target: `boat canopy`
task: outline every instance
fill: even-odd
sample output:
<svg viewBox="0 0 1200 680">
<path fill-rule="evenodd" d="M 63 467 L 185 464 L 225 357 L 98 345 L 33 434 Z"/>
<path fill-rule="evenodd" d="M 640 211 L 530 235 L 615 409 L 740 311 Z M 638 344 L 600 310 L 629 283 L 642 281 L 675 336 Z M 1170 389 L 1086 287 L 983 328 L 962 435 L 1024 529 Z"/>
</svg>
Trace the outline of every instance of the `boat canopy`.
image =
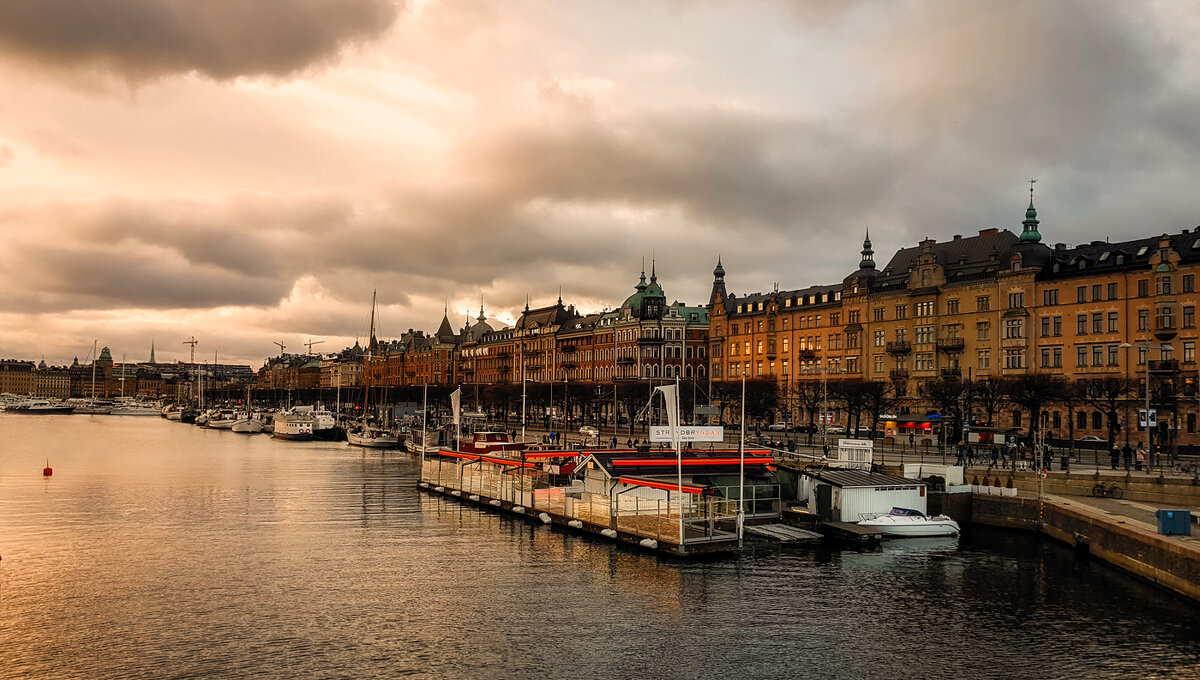
<svg viewBox="0 0 1200 680">
<path fill-rule="evenodd" d="M 925 517 L 925 514 L 917 510 L 897 507 L 893 507 L 888 514 L 894 516 L 906 516 Z"/>
</svg>

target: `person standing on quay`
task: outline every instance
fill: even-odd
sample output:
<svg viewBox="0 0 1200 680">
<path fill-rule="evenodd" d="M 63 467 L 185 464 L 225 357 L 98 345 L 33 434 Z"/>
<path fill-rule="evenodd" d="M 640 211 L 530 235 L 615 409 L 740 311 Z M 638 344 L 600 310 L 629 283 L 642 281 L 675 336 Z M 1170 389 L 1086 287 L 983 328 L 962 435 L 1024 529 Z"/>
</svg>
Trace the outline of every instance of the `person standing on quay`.
<svg viewBox="0 0 1200 680">
<path fill-rule="evenodd" d="M 1142 442 L 1139 443 L 1135 453 L 1135 468 L 1137 471 L 1141 471 L 1145 460 L 1146 452 Z"/>
<path fill-rule="evenodd" d="M 1119 461 L 1120 463 L 1121 452 L 1115 443 L 1114 443 L 1110 452 L 1110 458 L 1111 468 L 1114 470 L 1118 469 Z"/>
<path fill-rule="evenodd" d="M 1132 462 L 1133 451 L 1127 441 L 1122 449 L 1122 453 L 1124 468 L 1127 472 L 1130 470 Z"/>
</svg>

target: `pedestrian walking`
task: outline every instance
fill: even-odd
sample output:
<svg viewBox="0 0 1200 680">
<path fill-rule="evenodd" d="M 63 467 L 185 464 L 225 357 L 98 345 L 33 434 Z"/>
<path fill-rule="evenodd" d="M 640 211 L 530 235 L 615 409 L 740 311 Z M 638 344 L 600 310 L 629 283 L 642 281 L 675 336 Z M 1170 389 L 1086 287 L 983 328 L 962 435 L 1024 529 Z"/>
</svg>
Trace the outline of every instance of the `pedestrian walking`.
<svg viewBox="0 0 1200 680">
<path fill-rule="evenodd" d="M 1135 453 L 1135 468 L 1137 471 L 1141 471 L 1145 462 L 1146 456 L 1146 451 L 1142 443 L 1140 441 Z"/>
<path fill-rule="evenodd" d="M 1128 442 L 1122 447 L 1121 452 L 1123 460 L 1124 469 L 1129 472 L 1132 462 L 1133 451 Z"/>
<path fill-rule="evenodd" d="M 1110 453 L 1110 460 L 1111 468 L 1114 470 L 1118 469 L 1119 461 L 1120 463 L 1121 452 L 1115 444 L 1114 444 Z"/>
<path fill-rule="evenodd" d="M 991 467 L 997 467 L 999 463 L 1000 455 L 999 447 L 993 444 L 991 448 Z"/>
</svg>

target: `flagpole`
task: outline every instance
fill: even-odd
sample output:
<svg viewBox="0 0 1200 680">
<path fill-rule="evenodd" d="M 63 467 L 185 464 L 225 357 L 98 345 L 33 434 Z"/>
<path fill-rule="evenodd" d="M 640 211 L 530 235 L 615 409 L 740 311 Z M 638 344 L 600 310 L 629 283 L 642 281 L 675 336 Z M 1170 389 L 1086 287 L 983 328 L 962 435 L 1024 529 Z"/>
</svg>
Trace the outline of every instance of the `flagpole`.
<svg viewBox="0 0 1200 680">
<path fill-rule="evenodd" d="M 677 479 L 679 495 L 680 508 L 679 525 L 680 553 L 682 554 L 684 550 L 683 496 L 682 485 L 682 452 L 680 442 L 679 424 L 680 420 L 679 415 L 679 378 L 676 376 L 675 404 L 674 402 L 675 412 L 674 425 L 672 428 L 672 438 L 677 454 Z"/>
<path fill-rule="evenodd" d="M 744 369 L 742 375 L 741 416 L 741 433 L 739 447 L 739 494 L 736 527 L 739 547 L 742 547 L 743 539 L 744 513 L 744 492 L 745 488 L 744 477 L 745 439 L 745 394 L 746 384 L 745 380 L 746 374 Z"/>
</svg>

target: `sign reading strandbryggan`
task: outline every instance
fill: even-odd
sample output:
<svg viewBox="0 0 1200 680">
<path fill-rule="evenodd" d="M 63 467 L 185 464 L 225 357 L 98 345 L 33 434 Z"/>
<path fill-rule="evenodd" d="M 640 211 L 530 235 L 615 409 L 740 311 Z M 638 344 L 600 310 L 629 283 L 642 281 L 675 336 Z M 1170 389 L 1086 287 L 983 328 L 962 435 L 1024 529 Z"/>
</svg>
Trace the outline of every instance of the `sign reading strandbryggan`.
<svg viewBox="0 0 1200 680">
<path fill-rule="evenodd" d="M 724 438 L 724 431 L 722 426 L 679 426 L 679 438 L 681 442 L 721 442 Z M 671 442 L 671 428 L 667 426 L 650 426 L 649 431 L 649 441 L 654 442 Z"/>
</svg>

